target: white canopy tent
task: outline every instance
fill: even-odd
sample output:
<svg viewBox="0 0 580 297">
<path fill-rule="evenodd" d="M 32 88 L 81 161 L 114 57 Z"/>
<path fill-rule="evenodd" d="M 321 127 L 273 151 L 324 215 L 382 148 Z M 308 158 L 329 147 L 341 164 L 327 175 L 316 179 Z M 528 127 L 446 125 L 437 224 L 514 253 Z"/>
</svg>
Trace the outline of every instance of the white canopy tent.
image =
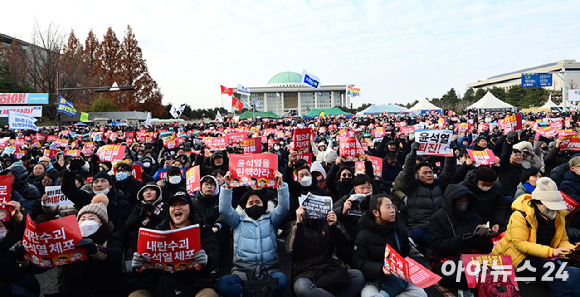
<svg viewBox="0 0 580 297">
<path fill-rule="evenodd" d="M 551 94 L 550 93 L 548 101 L 543 105 L 539 108 L 542 109 L 551 109 L 553 107 L 563 107 L 561 103 L 561 105 L 558 105 L 552 101 L 551 96 Z"/>
<path fill-rule="evenodd" d="M 482 98 L 475 103 L 467 107 L 467 109 L 474 109 L 481 113 L 488 112 L 505 112 L 509 111 L 514 112 L 518 109 L 517 108 L 495 97 L 492 93 L 488 91 Z"/>
<path fill-rule="evenodd" d="M 409 109 L 410 111 L 422 114 L 422 115 L 432 112 L 430 111 L 435 111 L 441 114 L 442 110 L 442 109 L 436 106 L 424 98 L 418 100 L 418 101 L 419 102 Z"/>
</svg>

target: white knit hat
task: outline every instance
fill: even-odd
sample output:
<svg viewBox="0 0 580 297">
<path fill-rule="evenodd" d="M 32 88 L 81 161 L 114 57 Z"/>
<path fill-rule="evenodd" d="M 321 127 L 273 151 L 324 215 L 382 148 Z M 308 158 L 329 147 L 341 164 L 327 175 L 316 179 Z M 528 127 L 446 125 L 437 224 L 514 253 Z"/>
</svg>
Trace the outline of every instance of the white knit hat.
<svg viewBox="0 0 580 297">
<path fill-rule="evenodd" d="M 536 189 L 532 193 L 532 200 L 538 200 L 550 210 L 566 210 L 567 207 L 563 200 L 562 194 L 560 193 L 556 184 L 553 180 L 548 177 L 541 177 L 536 182 Z"/>
</svg>

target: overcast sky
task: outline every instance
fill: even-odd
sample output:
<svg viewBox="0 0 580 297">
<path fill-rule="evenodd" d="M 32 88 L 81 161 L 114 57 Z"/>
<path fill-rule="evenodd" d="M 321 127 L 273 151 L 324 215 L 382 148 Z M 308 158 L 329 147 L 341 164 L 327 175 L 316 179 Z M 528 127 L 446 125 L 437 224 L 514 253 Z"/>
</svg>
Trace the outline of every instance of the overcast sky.
<svg viewBox="0 0 580 297">
<path fill-rule="evenodd" d="M 580 59 L 580 23 L 577 15 L 580 10 L 580 1 L 361 1 L 254 1 L 150 1 L 10 1 L 2 5 L 0 33 L 30 41 L 36 23 L 45 30 L 51 22 L 66 36 L 72 29 L 83 44 L 91 28 L 101 40 L 108 27 L 112 27 L 121 41 L 127 25 L 131 25 L 141 47 L 152 77 L 156 80 L 164 96 L 163 103 L 189 103 L 194 109 L 221 106 L 220 84 L 233 87 L 240 83 L 248 87 L 265 86 L 269 79 L 279 72 L 290 71 L 301 73 L 304 68 L 320 78 L 322 84 L 352 84 L 361 89 L 361 96 L 352 101 L 356 107 L 364 103 L 406 103 L 422 97 L 439 97 L 454 87 L 461 96 L 466 91 L 466 84 L 502 73 L 566 59 Z"/>
</svg>

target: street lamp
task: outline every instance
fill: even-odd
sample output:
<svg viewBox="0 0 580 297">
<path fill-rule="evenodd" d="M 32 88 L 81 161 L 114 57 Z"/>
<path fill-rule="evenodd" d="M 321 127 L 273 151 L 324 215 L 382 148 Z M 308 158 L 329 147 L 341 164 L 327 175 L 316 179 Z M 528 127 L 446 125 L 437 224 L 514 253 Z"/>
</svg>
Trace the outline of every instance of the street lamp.
<svg viewBox="0 0 580 297">
<path fill-rule="evenodd" d="M 86 90 L 94 90 L 94 92 L 99 92 L 126 91 L 135 90 L 135 86 L 130 85 L 124 86 L 118 86 L 115 81 L 111 87 L 106 86 L 92 87 L 87 87 L 65 88 L 60 88 L 60 72 L 57 72 L 57 105 L 60 98 L 60 92 L 63 91 Z M 61 126 L 61 115 L 57 111 L 58 124 L 59 122 L 59 129 Z"/>
</svg>

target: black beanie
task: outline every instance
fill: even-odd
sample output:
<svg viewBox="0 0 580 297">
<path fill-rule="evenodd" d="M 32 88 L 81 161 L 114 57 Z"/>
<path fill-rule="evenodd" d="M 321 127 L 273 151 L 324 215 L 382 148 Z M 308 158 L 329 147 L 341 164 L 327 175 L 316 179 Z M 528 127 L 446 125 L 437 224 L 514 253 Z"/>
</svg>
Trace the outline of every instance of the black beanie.
<svg viewBox="0 0 580 297">
<path fill-rule="evenodd" d="M 103 171 L 99 172 L 93 176 L 93 181 L 99 178 L 103 178 L 105 179 L 110 183 L 108 184 L 113 185 L 111 176 L 105 172 L 101 172 Z"/>
</svg>

